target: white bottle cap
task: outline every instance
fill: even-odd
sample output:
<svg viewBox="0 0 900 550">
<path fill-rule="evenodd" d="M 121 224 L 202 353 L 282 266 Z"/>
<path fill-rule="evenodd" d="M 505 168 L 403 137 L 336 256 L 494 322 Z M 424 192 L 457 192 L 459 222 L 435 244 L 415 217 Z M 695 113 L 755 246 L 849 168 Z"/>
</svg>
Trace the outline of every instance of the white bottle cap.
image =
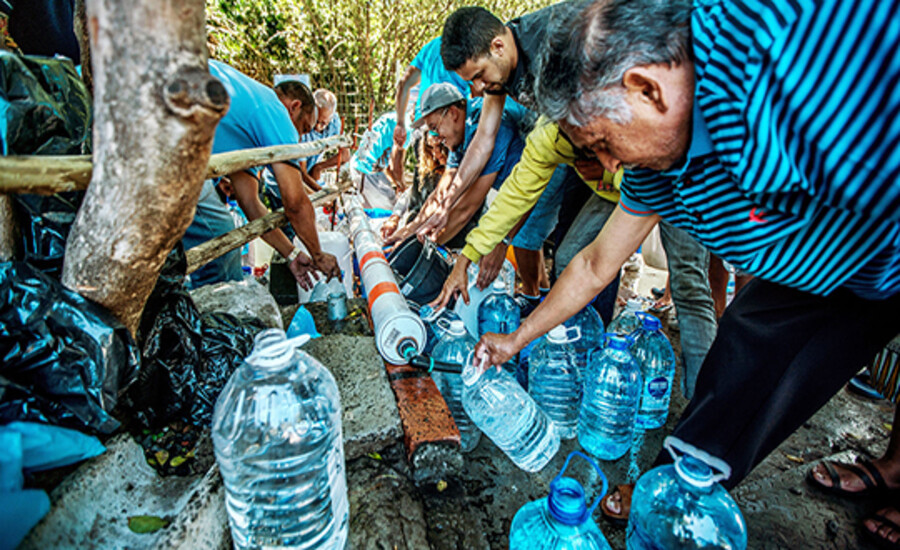
<svg viewBox="0 0 900 550">
<path fill-rule="evenodd" d="M 555 327 L 548 332 L 547 337 L 548 340 L 554 343 L 564 343 L 568 340 L 567 335 L 567 330 L 564 325 L 560 324 Z"/>
<path fill-rule="evenodd" d="M 455 335 L 459 335 L 465 333 L 465 323 L 461 320 L 454 320 L 450 322 L 449 334 L 450 333 Z"/>
<path fill-rule="evenodd" d="M 643 310 L 643 302 L 638 299 L 630 299 L 627 301 L 626 308 L 627 310 L 635 312 Z"/>
</svg>

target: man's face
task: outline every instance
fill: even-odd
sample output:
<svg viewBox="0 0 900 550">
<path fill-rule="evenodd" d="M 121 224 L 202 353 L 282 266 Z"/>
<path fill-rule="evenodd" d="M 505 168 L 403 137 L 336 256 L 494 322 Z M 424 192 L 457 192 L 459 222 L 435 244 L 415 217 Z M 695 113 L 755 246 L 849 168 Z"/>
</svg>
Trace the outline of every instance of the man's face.
<svg viewBox="0 0 900 550">
<path fill-rule="evenodd" d="M 661 121 L 659 115 L 642 108 L 632 106 L 632 116 L 629 122 L 622 124 L 617 123 L 604 116 L 595 116 L 584 126 L 574 126 L 565 121 L 560 121 L 559 126 L 577 147 L 590 151 L 604 167 L 607 171 L 614 172 L 621 167 L 636 167 L 657 170 L 665 170 L 674 166 L 686 153 L 690 140 L 689 121 Z"/>
<path fill-rule="evenodd" d="M 465 113 L 457 107 L 452 106 L 445 108 L 436 110 L 425 117 L 425 124 L 430 134 L 436 135 L 445 146 L 452 151 L 458 147 L 463 143 L 465 134 Z"/>
<path fill-rule="evenodd" d="M 489 53 L 477 58 L 467 60 L 465 64 L 456 70 L 457 74 L 466 81 L 471 82 L 473 93 L 479 95 L 484 92 L 491 93 L 501 92 L 503 87 L 511 76 L 511 63 L 505 54 L 496 55 L 493 50 Z"/>
<path fill-rule="evenodd" d="M 318 110 L 318 114 L 315 126 L 315 130 L 320 133 L 325 131 L 329 124 L 334 113 L 334 109 L 325 108 L 321 108 Z"/>
<path fill-rule="evenodd" d="M 318 112 L 315 105 L 304 107 L 304 104 L 299 100 L 292 100 L 281 95 L 280 98 L 287 109 L 291 120 L 298 133 L 302 136 L 308 133 L 315 127 L 318 116 Z"/>
</svg>

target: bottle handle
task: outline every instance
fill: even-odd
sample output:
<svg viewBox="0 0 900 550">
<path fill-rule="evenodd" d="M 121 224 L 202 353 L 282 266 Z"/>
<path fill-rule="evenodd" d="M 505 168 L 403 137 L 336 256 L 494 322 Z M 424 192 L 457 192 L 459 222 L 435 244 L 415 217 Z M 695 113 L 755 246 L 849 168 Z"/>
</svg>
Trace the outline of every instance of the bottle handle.
<svg viewBox="0 0 900 550">
<path fill-rule="evenodd" d="M 580 327 L 576 326 L 566 328 L 566 332 L 567 338 L 566 343 L 570 343 L 575 342 L 581 339 L 582 333 Z M 575 337 L 569 337 L 570 331 L 575 331 Z"/>
<path fill-rule="evenodd" d="M 596 508 L 599 504 L 601 500 L 606 494 L 608 490 L 608 482 L 607 478 L 602 470 L 594 460 L 580 451 L 573 451 L 568 455 L 563 467 L 552 483 L 555 483 L 561 479 L 570 462 L 575 456 L 579 456 L 588 462 L 594 469 L 600 477 L 602 482 L 602 488 L 600 494 L 597 495 L 593 503 L 586 513 L 587 517 L 591 517 Z"/>
<path fill-rule="evenodd" d="M 664 441 L 664 446 L 677 464 L 681 459 L 683 455 L 688 455 L 704 463 L 714 470 L 714 474 L 705 486 L 726 480 L 731 477 L 731 468 L 725 461 L 673 436 L 667 436 Z"/>
<path fill-rule="evenodd" d="M 450 332 L 449 331 L 451 327 L 451 321 L 450 321 L 445 318 L 439 318 L 436 322 L 435 324 L 440 328 L 448 332 Z"/>
</svg>

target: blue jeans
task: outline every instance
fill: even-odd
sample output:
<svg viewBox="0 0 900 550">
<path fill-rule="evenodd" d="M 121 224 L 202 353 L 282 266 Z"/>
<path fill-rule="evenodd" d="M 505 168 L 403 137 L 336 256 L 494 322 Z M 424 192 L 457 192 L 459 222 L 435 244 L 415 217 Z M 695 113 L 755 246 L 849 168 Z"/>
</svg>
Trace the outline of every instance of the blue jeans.
<svg viewBox="0 0 900 550">
<path fill-rule="evenodd" d="M 579 178 L 574 170 L 565 165 L 560 165 L 554 172 L 546 187 L 525 222 L 512 241 L 513 247 L 534 251 L 541 249 L 545 240 L 550 236 L 557 224 L 559 213 L 563 198 L 566 185 L 573 181 L 572 178 Z"/>
<path fill-rule="evenodd" d="M 234 221 L 231 214 L 216 192 L 212 180 L 205 180 L 193 220 L 181 240 L 186 250 L 235 229 Z M 238 248 L 207 264 L 190 275 L 191 282 L 190 287 L 195 288 L 204 285 L 227 281 L 240 281 L 243 277 L 240 252 Z"/>
<path fill-rule="evenodd" d="M 680 329 L 682 352 L 682 363 L 684 368 L 683 389 L 685 397 L 689 399 L 693 396 L 700 368 L 716 335 L 717 325 L 715 310 L 708 279 L 709 252 L 686 232 L 662 220 L 660 226 L 661 243 L 666 251 L 672 297 L 676 310 Z"/>
<path fill-rule="evenodd" d="M 576 255 L 594 240 L 616 207 L 616 204 L 602 198 L 596 194 L 592 193 L 589 199 L 579 211 L 562 241 L 556 253 L 554 270 L 557 278 Z M 619 284 L 619 274 L 595 299 L 593 305 L 602 318 L 605 326 L 610 323 L 615 307 Z"/>
</svg>

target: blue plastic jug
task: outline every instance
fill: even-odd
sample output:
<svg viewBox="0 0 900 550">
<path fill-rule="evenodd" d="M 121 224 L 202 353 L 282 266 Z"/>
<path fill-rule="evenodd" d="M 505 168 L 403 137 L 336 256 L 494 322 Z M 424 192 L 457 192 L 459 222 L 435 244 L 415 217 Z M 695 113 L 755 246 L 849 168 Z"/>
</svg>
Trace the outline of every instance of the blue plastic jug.
<svg viewBox="0 0 900 550">
<path fill-rule="evenodd" d="M 463 398 L 464 386 L 461 374 L 447 372 L 433 371 L 431 376 L 447 404 L 460 433 L 462 452 L 470 452 L 478 445 L 481 435 L 481 431 L 472 421 L 463 406 Z M 457 320 L 448 323 L 444 320 L 439 320 L 438 325 L 447 333 L 435 347 L 432 354 L 433 359 L 462 366 L 466 364 L 473 352 L 476 342 L 474 338 L 467 332 L 463 321 Z"/>
<path fill-rule="evenodd" d="M 603 460 L 615 460 L 624 455 L 631 447 L 642 386 L 640 368 L 629 351 L 632 342 L 630 338 L 608 333 L 606 348 L 591 355 L 587 369 L 578 426 L 578 439 L 584 449 L 594 456 Z"/>
<path fill-rule="evenodd" d="M 510 550 L 606 550 L 611 548 L 604 536 L 592 518 L 592 514 L 608 487 L 606 478 L 599 466 L 592 459 L 577 451 L 569 454 L 563 468 L 550 485 L 550 493 L 548 497 L 524 505 L 516 514 L 511 524 L 509 544 Z M 587 506 L 584 488 L 576 479 L 562 476 L 574 456 L 579 456 L 588 461 L 602 479 L 602 490 L 589 509 Z"/>
<path fill-rule="evenodd" d="M 638 426 L 644 429 L 655 429 L 664 425 L 667 419 L 675 370 L 675 357 L 673 349 L 667 337 L 662 333 L 660 320 L 649 314 L 641 312 L 637 313 L 642 322 L 642 327 L 633 334 L 635 342 L 631 350 L 641 369 L 643 384 L 642 396 L 637 419 Z"/>
<path fill-rule="evenodd" d="M 664 443 L 676 463 L 658 467 L 644 474 L 638 481 L 634 489 L 626 541 L 628 550 L 687 549 L 715 549 L 742 550 L 747 547 L 747 529 L 740 510 L 729 494 L 718 482 L 730 477 L 730 467 L 723 461 L 670 435 Z"/>
</svg>

